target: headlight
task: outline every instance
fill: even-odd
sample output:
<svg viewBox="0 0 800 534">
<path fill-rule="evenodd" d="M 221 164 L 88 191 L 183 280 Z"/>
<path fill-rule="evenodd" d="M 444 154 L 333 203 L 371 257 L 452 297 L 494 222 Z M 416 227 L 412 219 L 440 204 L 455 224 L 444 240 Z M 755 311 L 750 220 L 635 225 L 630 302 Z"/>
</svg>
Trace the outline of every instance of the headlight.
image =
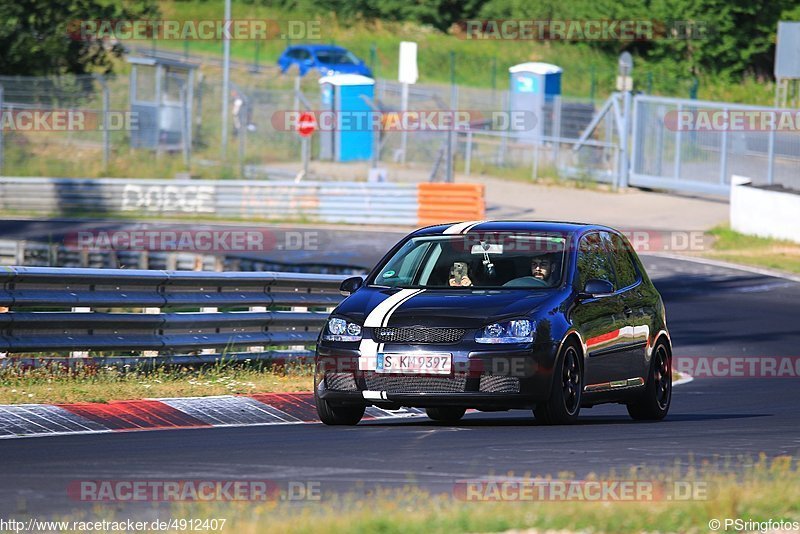
<svg viewBox="0 0 800 534">
<path fill-rule="evenodd" d="M 490 324 L 477 332 L 476 338 L 476 342 L 489 344 L 494 343 L 529 343 L 533 341 L 533 335 L 534 323 L 526 319 L 519 319 Z"/>
<path fill-rule="evenodd" d="M 339 318 L 330 318 L 326 327 L 326 331 L 323 335 L 323 340 L 330 341 L 342 341 L 349 342 L 360 341 L 362 337 L 361 335 L 362 331 L 361 326 L 355 323 L 348 322 Z"/>
</svg>

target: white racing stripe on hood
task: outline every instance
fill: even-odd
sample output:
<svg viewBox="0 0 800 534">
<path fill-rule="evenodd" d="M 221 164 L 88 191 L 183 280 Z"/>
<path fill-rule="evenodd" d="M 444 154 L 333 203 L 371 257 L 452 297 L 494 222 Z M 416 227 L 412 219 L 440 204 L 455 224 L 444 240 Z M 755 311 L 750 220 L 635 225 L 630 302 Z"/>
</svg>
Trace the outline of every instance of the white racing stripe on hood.
<svg viewBox="0 0 800 534">
<path fill-rule="evenodd" d="M 466 233 L 474 227 L 486 221 L 480 220 L 482 221 L 468 221 L 460 223 L 455 224 L 449 227 L 443 231 L 443 234 L 457 234 Z"/>
<path fill-rule="evenodd" d="M 401 289 L 401 290 L 387 298 L 375 307 L 369 314 L 365 320 L 364 327 L 369 327 L 374 328 L 386 325 L 393 312 L 401 305 L 414 296 L 424 291 L 424 289 Z M 359 370 L 375 370 L 377 354 L 383 350 L 383 343 L 378 343 L 371 339 L 364 338 L 360 343 L 359 348 L 360 353 L 359 364 Z"/>
</svg>

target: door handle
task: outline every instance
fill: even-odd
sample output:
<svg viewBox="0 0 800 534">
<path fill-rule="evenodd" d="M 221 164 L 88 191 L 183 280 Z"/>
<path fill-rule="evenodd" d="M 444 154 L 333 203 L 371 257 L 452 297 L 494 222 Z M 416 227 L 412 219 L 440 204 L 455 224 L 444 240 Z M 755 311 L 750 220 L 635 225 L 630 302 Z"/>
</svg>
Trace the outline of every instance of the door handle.
<svg viewBox="0 0 800 534">
<path fill-rule="evenodd" d="M 623 312 L 626 317 L 630 317 L 632 315 L 633 311 L 630 307 L 625 306 L 623 310 Z"/>
</svg>

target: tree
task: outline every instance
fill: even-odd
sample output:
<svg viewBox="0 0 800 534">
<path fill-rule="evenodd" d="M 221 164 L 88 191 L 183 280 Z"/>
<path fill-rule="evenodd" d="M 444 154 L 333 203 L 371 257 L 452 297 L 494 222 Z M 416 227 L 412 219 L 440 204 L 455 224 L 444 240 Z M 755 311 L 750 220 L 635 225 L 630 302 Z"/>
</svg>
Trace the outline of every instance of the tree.
<svg viewBox="0 0 800 534">
<path fill-rule="evenodd" d="M 158 13 L 154 0 L 137 0 L 123 5 L 115 3 L 101 3 L 96 0 L 15 0 L 0 2 L 0 61 L 0 74 L 35 76 L 62 74 L 110 73 L 113 69 L 112 57 L 120 57 L 124 50 L 119 43 L 80 37 L 70 33 L 80 21 L 101 20 L 115 21 L 156 17 Z"/>
</svg>

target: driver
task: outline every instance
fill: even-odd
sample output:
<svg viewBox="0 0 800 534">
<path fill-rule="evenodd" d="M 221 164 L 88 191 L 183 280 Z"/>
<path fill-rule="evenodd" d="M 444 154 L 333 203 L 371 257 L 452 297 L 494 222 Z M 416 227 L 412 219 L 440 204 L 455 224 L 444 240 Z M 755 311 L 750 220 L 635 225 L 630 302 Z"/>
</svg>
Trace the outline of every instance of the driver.
<svg viewBox="0 0 800 534">
<path fill-rule="evenodd" d="M 538 256 L 531 259 L 531 273 L 534 278 L 547 282 L 552 272 L 552 267 L 553 267 L 551 259 L 547 256 Z"/>
</svg>

